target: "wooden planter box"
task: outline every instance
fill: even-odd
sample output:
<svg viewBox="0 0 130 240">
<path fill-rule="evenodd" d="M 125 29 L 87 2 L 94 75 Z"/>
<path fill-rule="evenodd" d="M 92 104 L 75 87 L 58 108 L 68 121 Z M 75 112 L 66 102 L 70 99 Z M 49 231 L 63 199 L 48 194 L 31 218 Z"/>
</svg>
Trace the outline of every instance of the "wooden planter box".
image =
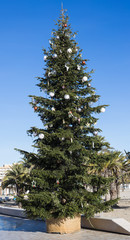
<svg viewBox="0 0 130 240">
<path fill-rule="evenodd" d="M 73 218 L 54 219 L 52 219 L 46 220 L 47 232 L 50 233 L 58 233 L 63 234 L 75 232 L 80 230 L 81 228 L 81 216 L 77 216 Z"/>
</svg>

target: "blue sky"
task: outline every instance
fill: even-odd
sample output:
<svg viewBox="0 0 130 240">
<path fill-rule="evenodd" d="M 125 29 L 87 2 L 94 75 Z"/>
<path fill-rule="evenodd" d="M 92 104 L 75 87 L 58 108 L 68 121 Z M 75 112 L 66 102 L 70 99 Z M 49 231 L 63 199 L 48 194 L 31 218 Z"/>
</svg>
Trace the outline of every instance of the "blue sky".
<svg viewBox="0 0 130 240">
<path fill-rule="evenodd" d="M 49 44 L 48 40 L 51 36 L 51 32 L 54 27 L 54 22 L 59 16 L 61 5 L 61 1 L 57 0 L 52 0 L 48 1 L 44 0 L 1 0 L 0 3 L 0 93 L 0 111 L 1 109 L 0 126 L 1 139 L 0 144 L 0 165 L 5 164 L 10 164 L 18 161 L 22 158 L 14 149 L 15 147 L 29 151 L 35 151 L 31 146 L 33 138 L 27 136 L 26 131 L 32 126 L 41 126 L 41 122 L 29 104 L 28 94 L 40 95 L 39 89 L 35 86 L 37 82 L 36 77 L 42 75 L 44 65 L 42 47 L 48 48 Z M 75 39 L 83 50 L 83 57 L 90 59 L 88 64 L 89 70 L 92 68 L 96 71 L 93 75 L 93 86 L 97 88 L 97 93 L 101 95 L 100 104 L 110 104 L 105 113 L 100 113 L 98 125 L 102 130 L 102 134 L 109 143 L 117 150 L 123 151 L 125 149 L 130 151 L 130 99 L 129 95 L 130 89 L 130 0 L 84 0 L 80 1 L 74 0 L 65 0 L 63 3 L 68 12 L 73 31 L 78 31 L 78 35 Z"/>
</svg>

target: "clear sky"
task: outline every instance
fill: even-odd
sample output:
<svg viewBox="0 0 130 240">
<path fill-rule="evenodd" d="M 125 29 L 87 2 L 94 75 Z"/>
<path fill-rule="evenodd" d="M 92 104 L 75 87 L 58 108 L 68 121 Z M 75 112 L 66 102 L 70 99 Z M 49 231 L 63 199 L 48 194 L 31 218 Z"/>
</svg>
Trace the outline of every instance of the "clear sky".
<svg viewBox="0 0 130 240">
<path fill-rule="evenodd" d="M 35 86 L 37 82 L 36 76 L 42 76 L 44 65 L 42 47 L 48 48 L 49 44 L 48 40 L 51 36 L 51 30 L 55 27 L 54 22 L 59 16 L 61 5 L 61 1 L 57 0 L 0 0 L 0 116 L 0 166 L 3 164 L 9 164 L 19 161 L 22 156 L 14 150 L 15 147 L 29 151 L 35 151 L 31 146 L 33 139 L 25 133 L 32 126 L 41 126 L 41 122 L 29 104 L 28 94 L 40 95 L 39 89 Z M 74 31 L 78 31 L 78 35 L 75 39 L 83 50 L 83 57 L 90 59 L 88 66 L 89 70 L 94 69 L 93 80 L 92 84 L 97 90 L 97 94 L 102 95 L 99 104 L 110 104 L 105 113 L 98 114 L 100 119 L 97 126 L 102 129 L 102 134 L 109 143 L 117 150 L 124 151 L 124 149 L 130 152 L 130 0 L 84 0 L 80 1 L 76 0 L 63 0 L 64 8 L 68 10 L 71 26 Z"/>
</svg>

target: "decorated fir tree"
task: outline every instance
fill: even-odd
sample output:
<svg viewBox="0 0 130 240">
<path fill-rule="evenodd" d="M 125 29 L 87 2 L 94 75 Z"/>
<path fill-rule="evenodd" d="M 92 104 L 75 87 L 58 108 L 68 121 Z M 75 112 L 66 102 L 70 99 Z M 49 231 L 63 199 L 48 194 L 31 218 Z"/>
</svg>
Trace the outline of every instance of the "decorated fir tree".
<svg viewBox="0 0 130 240">
<path fill-rule="evenodd" d="M 56 25 L 56 30 L 53 30 L 51 39 L 49 41 L 50 46 L 48 51 L 43 50 L 45 63 L 44 76 L 38 78 L 39 83 L 37 85 L 41 91 L 41 96 L 30 96 L 32 100 L 31 103 L 35 113 L 39 116 L 43 124 L 43 128 L 32 127 L 28 132 L 29 136 L 35 135 L 34 146 L 37 150 L 37 154 L 19 150 L 24 156 L 25 162 L 34 165 L 30 174 L 30 183 L 24 185 L 30 191 L 26 200 L 23 196 L 18 200 L 22 202 L 23 209 L 25 207 L 28 216 L 34 218 L 39 217 L 48 219 L 52 217 L 73 217 L 78 214 L 85 214 L 88 218 L 94 215 L 94 213 L 109 209 L 112 204 L 112 201 L 103 201 L 102 196 L 106 194 L 110 180 L 99 173 L 101 167 L 107 160 L 106 154 L 100 153 L 104 147 L 109 147 L 109 145 L 100 134 L 101 130 L 96 127 L 97 119 L 96 114 L 104 112 L 107 105 L 100 105 L 96 104 L 100 96 L 96 95 L 95 88 L 91 86 L 91 72 L 86 71 L 87 67 L 87 59 L 82 59 L 82 51 L 77 44 L 75 40 L 76 33 L 72 33 L 71 28 L 68 22 L 68 17 L 62 9 L 60 17 Z M 46 93 L 46 98 L 44 93 Z"/>
</svg>

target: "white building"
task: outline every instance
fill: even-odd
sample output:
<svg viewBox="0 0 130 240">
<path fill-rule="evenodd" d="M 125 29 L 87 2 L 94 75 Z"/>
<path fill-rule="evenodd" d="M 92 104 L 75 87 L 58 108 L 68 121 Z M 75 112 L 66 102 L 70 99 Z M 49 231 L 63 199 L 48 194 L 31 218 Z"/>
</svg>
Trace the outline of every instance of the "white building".
<svg viewBox="0 0 130 240">
<path fill-rule="evenodd" d="M 4 166 L 0 167 L 0 195 L 6 195 L 15 194 L 16 190 L 15 185 L 14 187 L 10 186 L 6 188 L 3 190 L 1 186 L 2 180 L 4 177 L 7 171 L 10 170 L 11 165 L 2 165 Z"/>
</svg>

